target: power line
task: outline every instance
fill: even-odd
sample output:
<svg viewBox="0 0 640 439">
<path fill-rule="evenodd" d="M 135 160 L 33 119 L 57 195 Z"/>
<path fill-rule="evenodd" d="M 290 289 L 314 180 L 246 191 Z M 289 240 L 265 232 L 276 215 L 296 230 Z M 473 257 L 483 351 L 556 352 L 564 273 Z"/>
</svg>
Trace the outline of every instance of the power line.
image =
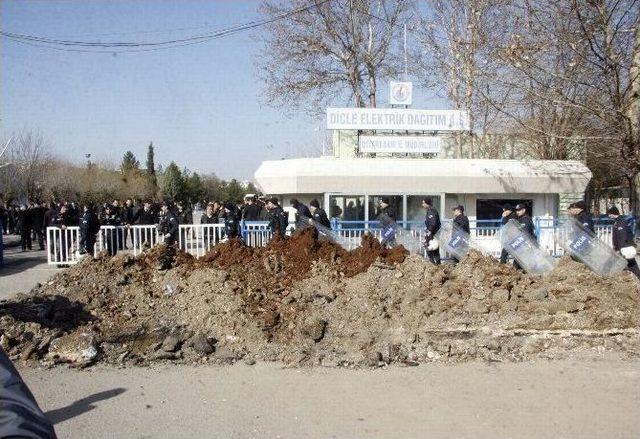
<svg viewBox="0 0 640 439">
<path fill-rule="evenodd" d="M 206 34 L 177 39 L 153 42 L 99 42 L 64 40 L 10 32 L 0 31 L 0 36 L 19 43 L 32 46 L 57 50 L 76 52 L 110 53 L 119 52 L 137 52 L 168 49 L 206 42 L 266 25 L 325 4 L 333 0 L 321 0 L 308 5 L 280 13 L 273 17 L 261 20 L 257 20 Z M 116 49 L 114 50 L 99 50 L 101 49 Z"/>
</svg>

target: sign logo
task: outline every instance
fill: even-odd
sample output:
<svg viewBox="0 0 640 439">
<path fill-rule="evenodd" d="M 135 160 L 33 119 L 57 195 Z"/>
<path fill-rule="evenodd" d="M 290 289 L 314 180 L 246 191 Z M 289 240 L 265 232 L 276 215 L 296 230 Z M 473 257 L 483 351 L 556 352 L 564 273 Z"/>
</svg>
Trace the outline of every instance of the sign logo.
<svg viewBox="0 0 640 439">
<path fill-rule="evenodd" d="M 390 88 L 390 96 L 389 101 L 391 105 L 411 105 L 412 101 L 412 82 L 402 82 L 390 81 L 389 90 Z"/>
</svg>

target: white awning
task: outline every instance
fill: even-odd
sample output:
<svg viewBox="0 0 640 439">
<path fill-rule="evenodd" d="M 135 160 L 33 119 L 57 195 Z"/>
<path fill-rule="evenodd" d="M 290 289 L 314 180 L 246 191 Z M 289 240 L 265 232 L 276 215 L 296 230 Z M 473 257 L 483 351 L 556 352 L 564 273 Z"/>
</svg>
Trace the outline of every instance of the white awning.
<svg viewBox="0 0 640 439">
<path fill-rule="evenodd" d="M 459 194 L 524 193 L 560 193 L 583 192 L 592 176 L 590 170 L 580 161 L 462 159 L 409 159 L 387 158 L 346 158 L 320 157 L 263 162 L 255 173 L 255 180 L 266 194 L 320 194 L 329 192 L 359 194 L 392 193 L 455 193 Z"/>
</svg>

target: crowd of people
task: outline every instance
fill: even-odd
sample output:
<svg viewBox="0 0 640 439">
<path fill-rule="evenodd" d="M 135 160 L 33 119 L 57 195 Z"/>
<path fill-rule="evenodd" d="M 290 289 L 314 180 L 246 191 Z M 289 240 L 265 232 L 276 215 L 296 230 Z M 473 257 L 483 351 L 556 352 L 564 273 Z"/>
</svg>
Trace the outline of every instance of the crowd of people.
<svg viewBox="0 0 640 439">
<path fill-rule="evenodd" d="M 98 234 L 102 228 L 108 253 L 113 255 L 133 244 L 133 234 L 130 228 L 117 226 L 155 225 L 165 243 L 171 245 L 178 241 L 178 225 L 193 223 L 193 212 L 190 205 L 166 200 L 161 203 L 128 199 L 123 202 L 117 200 L 97 206 L 88 203 L 80 207 L 76 202 L 34 203 L 8 206 L 0 203 L 0 218 L 5 234 L 20 234 L 23 251 L 31 250 L 35 241 L 42 251 L 46 246 L 46 227 L 56 227 L 63 229 L 72 226 L 79 226 L 80 232 L 79 252 L 93 254 Z M 273 233 L 285 235 L 289 224 L 288 212 L 280 205 L 278 198 L 248 196 L 240 202 L 228 202 L 213 201 L 208 203 L 200 219 L 200 224 L 224 224 L 224 233 L 228 238 L 240 237 L 242 221 L 266 221 Z M 628 262 L 628 269 L 640 279 L 640 270 L 634 257 L 627 257 L 629 248 L 635 249 L 634 233 L 614 205 L 606 212 L 613 221 L 613 249 L 624 254 Z M 433 204 L 433 200 L 427 197 L 422 200 L 422 206 L 425 210 L 425 246 L 428 259 L 438 266 L 441 262 L 436 236 L 441 226 L 440 216 Z M 295 222 L 298 227 L 304 224 L 314 224 L 319 228 L 331 229 L 330 220 L 318 200 L 312 200 L 308 206 L 294 198 L 288 201 L 295 212 Z M 535 225 L 524 204 L 513 206 L 507 204 L 503 205 L 502 226 L 513 218 L 532 240 L 537 241 Z M 392 227 L 398 219 L 388 197 L 381 197 L 377 217 L 390 232 L 388 237 L 383 234 L 383 244 L 393 245 Z M 586 230 L 595 233 L 594 223 L 583 201 L 570 204 L 568 213 Z M 462 205 L 453 207 L 453 224 L 456 229 L 469 235 L 470 231 L 469 220 Z M 69 247 L 62 236 L 58 251 L 67 252 Z M 503 249 L 500 258 L 501 263 L 507 263 L 508 252 Z M 204 239 L 213 242 L 213 232 L 205 230 Z M 514 267 L 521 269 L 518 260 L 513 260 Z"/>
</svg>

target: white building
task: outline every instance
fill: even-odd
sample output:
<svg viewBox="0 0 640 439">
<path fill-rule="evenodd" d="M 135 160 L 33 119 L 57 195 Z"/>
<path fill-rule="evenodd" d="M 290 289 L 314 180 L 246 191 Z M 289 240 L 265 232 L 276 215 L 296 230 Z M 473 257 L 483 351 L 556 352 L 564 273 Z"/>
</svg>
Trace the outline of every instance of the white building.
<svg viewBox="0 0 640 439">
<path fill-rule="evenodd" d="M 446 138 L 434 137 L 431 124 L 422 132 L 415 132 L 416 117 L 411 117 L 413 134 L 395 134 L 392 126 L 385 122 L 384 129 L 385 140 L 391 138 L 391 142 L 380 142 L 379 150 L 371 149 L 371 127 L 356 123 L 349 127 L 349 121 L 357 120 L 356 116 L 339 120 L 333 141 L 334 156 L 326 157 L 264 161 L 255 172 L 255 180 L 265 194 L 280 196 L 287 207 L 289 199 L 294 197 L 306 203 L 315 198 L 323 205 L 329 214 L 346 221 L 365 221 L 375 219 L 377 207 L 381 196 L 388 196 L 397 212 L 399 220 L 421 220 L 425 216 L 420 204 L 423 197 L 431 197 L 443 217 L 450 217 L 452 206 L 463 205 L 470 220 L 492 220 L 500 218 L 503 203 L 525 203 L 534 217 L 556 217 L 565 213 L 566 204 L 581 198 L 591 177 L 589 169 L 580 161 L 457 159 L 449 158 L 451 150 L 446 147 Z M 408 112 L 418 113 L 422 110 L 386 109 L 399 117 Z M 367 137 L 361 134 L 363 128 L 369 128 Z M 398 150 L 398 144 L 409 149 L 404 152 Z M 396 128 L 403 130 L 408 127 L 401 124 Z M 363 138 L 369 143 L 364 150 Z M 456 130 L 450 126 L 441 130 Z M 426 149 L 420 150 L 420 141 Z M 458 111 L 455 117 L 462 119 Z M 401 119 L 389 119 L 393 122 Z M 372 123 L 380 122 L 379 118 Z"/>
</svg>

